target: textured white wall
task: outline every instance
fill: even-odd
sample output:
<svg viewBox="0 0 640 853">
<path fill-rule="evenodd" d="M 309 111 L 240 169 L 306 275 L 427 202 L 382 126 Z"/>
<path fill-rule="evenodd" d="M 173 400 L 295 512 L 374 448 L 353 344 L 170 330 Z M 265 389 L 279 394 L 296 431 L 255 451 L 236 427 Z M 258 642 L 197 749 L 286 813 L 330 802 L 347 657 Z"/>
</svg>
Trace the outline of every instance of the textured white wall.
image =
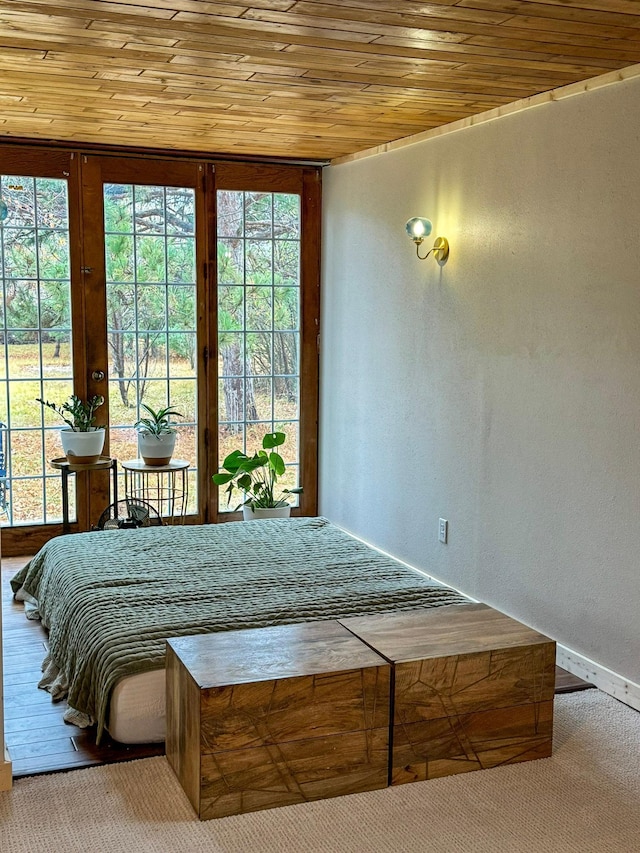
<svg viewBox="0 0 640 853">
<path fill-rule="evenodd" d="M 640 80 L 636 79 L 325 171 L 321 404 L 321 512 L 356 534 L 479 599 L 512 614 L 578 652 L 633 681 L 640 682 L 640 221 Z M 418 262 L 403 227 L 412 215 L 428 216 L 451 243 L 451 259 L 442 269 L 432 260 Z M 437 543 L 438 517 L 450 520 L 449 545 Z"/>
</svg>

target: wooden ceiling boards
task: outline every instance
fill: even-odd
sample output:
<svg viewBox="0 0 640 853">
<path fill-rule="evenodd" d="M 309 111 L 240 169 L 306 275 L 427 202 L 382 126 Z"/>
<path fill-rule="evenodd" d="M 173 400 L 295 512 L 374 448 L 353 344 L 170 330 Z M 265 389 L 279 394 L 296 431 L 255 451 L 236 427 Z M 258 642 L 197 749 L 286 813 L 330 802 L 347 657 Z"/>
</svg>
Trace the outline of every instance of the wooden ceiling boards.
<svg viewBox="0 0 640 853">
<path fill-rule="evenodd" d="M 250 4 L 201 0 L 42 0 L 3 0 L 0 6 L 0 138 L 48 140 L 246 156 L 323 160 L 344 156 L 456 121 L 530 96 L 640 62 L 640 1 L 631 0 L 430 0 L 254 0 Z"/>
</svg>

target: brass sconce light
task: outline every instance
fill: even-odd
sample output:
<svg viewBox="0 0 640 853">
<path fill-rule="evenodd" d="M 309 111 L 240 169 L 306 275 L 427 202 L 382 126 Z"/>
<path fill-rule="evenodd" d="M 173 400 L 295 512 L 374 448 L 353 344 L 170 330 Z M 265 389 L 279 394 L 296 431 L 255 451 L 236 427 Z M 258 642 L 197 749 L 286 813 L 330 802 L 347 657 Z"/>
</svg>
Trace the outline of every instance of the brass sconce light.
<svg viewBox="0 0 640 853">
<path fill-rule="evenodd" d="M 424 260 L 432 254 L 439 264 L 445 263 L 449 255 L 449 244 L 447 239 L 443 237 L 436 238 L 433 247 L 424 255 L 420 255 L 420 247 L 423 242 L 425 237 L 429 236 L 432 230 L 432 224 L 429 219 L 418 217 L 412 217 L 406 224 L 406 232 L 416 245 L 416 250 L 417 256 L 420 260 Z"/>
</svg>

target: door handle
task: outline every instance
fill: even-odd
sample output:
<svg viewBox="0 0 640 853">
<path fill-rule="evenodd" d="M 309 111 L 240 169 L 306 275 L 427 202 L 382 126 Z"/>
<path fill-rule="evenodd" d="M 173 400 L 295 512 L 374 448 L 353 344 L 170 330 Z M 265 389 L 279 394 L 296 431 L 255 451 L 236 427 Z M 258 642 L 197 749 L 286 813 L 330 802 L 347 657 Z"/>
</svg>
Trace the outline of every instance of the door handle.
<svg viewBox="0 0 640 853">
<path fill-rule="evenodd" d="M 102 381 L 105 379 L 105 375 L 104 371 L 100 370 L 97 370 L 92 372 L 92 379 L 95 381 Z"/>
</svg>

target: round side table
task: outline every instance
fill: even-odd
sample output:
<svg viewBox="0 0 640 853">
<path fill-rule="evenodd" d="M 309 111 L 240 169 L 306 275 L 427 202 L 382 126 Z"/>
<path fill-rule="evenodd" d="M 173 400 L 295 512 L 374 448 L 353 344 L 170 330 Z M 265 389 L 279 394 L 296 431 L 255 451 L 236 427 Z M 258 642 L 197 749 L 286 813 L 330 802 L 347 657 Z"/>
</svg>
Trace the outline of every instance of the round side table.
<svg viewBox="0 0 640 853">
<path fill-rule="evenodd" d="M 141 459 L 120 461 L 124 474 L 124 484 L 126 498 L 142 500 L 150 504 L 158 511 L 164 522 L 170 524 L 184 521 L 188 499 L 188 470 L 191 464 L 187 461 L 176 459 L 163 466 L 149 466 Z"/>
<path fill-rule="evenodd" d="M 114 503 L 117 503 L 117 460 L 114 458 L 101 456 L 96 462 L 87 464 L 76 464 L 70 463 L 66 457 L 60 457 L 50 460 L 49 463 L 52 467 L 60 470 L 62 478 L 62 500 L 63 522 L 63 533 L 68 533 L 70 529 L 69 514 L 68 480 L 69 474 L 84 471 L 90 471 L 110 468 L 112 472 L 113 482 L 113 487 L 112 498 Z"/>
</svg>

